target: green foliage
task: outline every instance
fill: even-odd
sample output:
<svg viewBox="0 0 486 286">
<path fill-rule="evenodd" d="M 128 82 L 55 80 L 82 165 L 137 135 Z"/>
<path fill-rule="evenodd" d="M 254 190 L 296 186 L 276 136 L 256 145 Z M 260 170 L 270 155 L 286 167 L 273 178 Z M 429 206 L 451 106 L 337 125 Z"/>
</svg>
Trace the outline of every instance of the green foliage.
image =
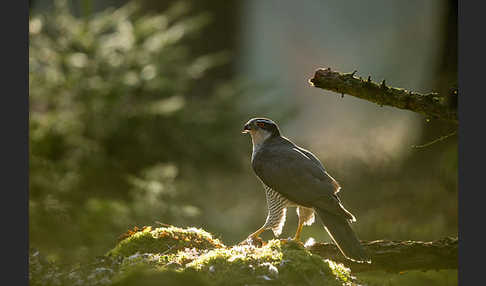
<svg viewBox="0 0 486 286">
<path fill-rule="evenodd" d="M 237 108 L 242 92 L 237 83 L 210 76 L 212 71 L 225 66 L 228 61 L 227 53 L 201 54 L 191 49 L 191 43 L 200 37 L 209 18 L 206 14 L 188 16 L 189 7 L 183 3 L 176 3 L 164 13 L 152 15 L 142 14 L 134 2 L 115 10 L 108 10 L 84 19 L 75 18 L 70 13 L 64 1 L 57 1 L 56 8 L 47 15 L 34 15 L 30 21 L 29 79 L 30 101 L 30 201 L 30 244 L 51 250 L 52 255 L 64 255 L 62 248 L 70 248 L 69 255 L 75 257 L 88 252 L 102 253 L 117 234 L 131 225 L 147 223 L 158 219 L 178 223 L 199 213 L 191 195 L 176 186 L 175 180 L 195 173 L 201 177 L 208 173 L 238 171 L 241 167 L 238 151 L 244 148 L 225 148 L 243 143 L 235 139 L 245 118 Z"/>
</svg>

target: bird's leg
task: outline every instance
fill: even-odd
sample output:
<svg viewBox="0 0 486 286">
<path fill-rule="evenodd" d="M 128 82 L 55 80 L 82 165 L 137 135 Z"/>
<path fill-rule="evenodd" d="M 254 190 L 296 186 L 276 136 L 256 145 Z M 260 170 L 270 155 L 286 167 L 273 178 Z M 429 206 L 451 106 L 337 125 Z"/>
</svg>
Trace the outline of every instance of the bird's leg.
<svg viewBox="0 0 486 286">
<path fill-rule="evenodd" d="M 256 243 L 260 245 L 260 246 L 263 245 L 263 242 L 259 235 L 264 232 L 266 228 L 262 226 L 262 227 L 258 229 L 258 230 L 251 234 L 243 241 L 239 243 L 239 245 L 250 244 Z"/>
<path fill-rule="evenodd" d="M 260 228 L 256 231 L 248 236 L 248 238 L 255 239 L 255 238 L 259 238 L 259 235 L 264 232 L 265 228 L 263 227 Z"/>
<path fill-rule="evenodd" d="M 314 221 L 314 211 L 312 208 L 308 208 L 300 206 L 296 209 L 299 218 L 298 225 L 294 238 L 292 240 L 295 242 L 299 242 L 300 244 L 300 238 L 302 230 L 304 225 L 309 225 L 313 223 Z"/>
<path fill-rule="evenodd" d="M 299 221 L 297 229 L 295 235 L 293 239 L 293 241 L 299 242 L 300 240 L 300 238 L 301 232 L 303 228 L 304 222 L 299 219 Z"/>
<path fill-rule="evenodd" d="M 304 223 L 300 218 L 299 221 L 295 236 L 292 238 L 284 239 L 280 239 L 281 243 L 286 244 L 290 242 L 294 242 L 299 244 L 303 244 L 302 243 L 300 240 L 301 231 L 302 231 Z"/>
</svg>

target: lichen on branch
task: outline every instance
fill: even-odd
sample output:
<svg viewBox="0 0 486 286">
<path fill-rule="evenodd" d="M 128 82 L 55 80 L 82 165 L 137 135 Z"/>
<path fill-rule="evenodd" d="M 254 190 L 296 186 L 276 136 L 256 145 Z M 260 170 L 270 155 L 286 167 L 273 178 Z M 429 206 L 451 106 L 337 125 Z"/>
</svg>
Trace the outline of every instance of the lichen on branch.
<svg viewBox="0 0 486 286">
<path fill-rule="evenodd" d="M 356 71 L 349 73 L 342 73 L 333 71 L 329 68 L 325 69 L 319 68 L 309 81 L 313 86 L 342 94 L 346 94 L 370 101 L 378 104 L 381 106 L 385 105 L 408 110 L 422 114 L 427 116 L 457 123 L 458 119 L 457 114 L 457 89 L 452 90 L 450 94 L 441 94 L 433 92 L 427 93 L 420 93 L 398 88 L 387 86 L 384 79 L 381 83 L 373 82 L 369 76 L 367 80 L 355 77 Z"/>
</svg>

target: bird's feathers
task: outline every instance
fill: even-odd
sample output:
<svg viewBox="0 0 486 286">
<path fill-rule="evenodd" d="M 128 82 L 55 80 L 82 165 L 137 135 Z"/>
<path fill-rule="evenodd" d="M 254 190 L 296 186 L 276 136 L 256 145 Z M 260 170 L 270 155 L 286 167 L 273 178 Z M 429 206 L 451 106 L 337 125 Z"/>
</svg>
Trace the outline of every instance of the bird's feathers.
<svg viewBox="0 0 486 286">
<path fill-rule="evenodd" d="M 293 203 L 289 201 L 279 193 L 276 192 L 269 187 L 265 185 L 264 186 L 266 194 L 268 212 L 266 220 L 263 228 L 272 230 L 277 238 L 281 234 L 286 218 L 286 213 L 287 207 L 293 205 Z"/>
<path fill-rule="evenodd" d="M 315 208 L 316 211 L 321 219 L 325 229 L 331 237 L 334 242 L 340 250 L 347 258 L 357 262 L 366 262 L 370 263 L 371 261 L 369 256 L 362 246 L 357 236 L 350 226 L 349 222 L 341 217 L 337 216 L 319 208 Z"/>
<path fill-rule="evenodd" d="M 335 193 L 338 191 L 339 187 L 334 179 L 328 175 L 324 168 L 317 158 L 308 151 L 297 146 L 287 139 L 279 136 L 267 139 L 263 144 L 259 151 L 255 153 L 252 159 L 252 166 L 255 172 L 265 185 L 280 193 L 288 199 L 300 205 L 307 207 L 316 207 L 324 209 L 331 213 L 353 221 L 355 217 L 342 207 L 339 199 Z"/>
<path fill-rule="evenodd" d="M 339 192 L 341 188 L 341 187 L 337 181 L 332 177 L 329 175 L 320 161 L 314 154 L 307 150 L 303 148 L 297 146 L 294 148 L 296 148 L 306 156 L 312 161 L 328 176 L 335 188 L 334 194 L 335 192 L 335 194 Z"/>
</svg>

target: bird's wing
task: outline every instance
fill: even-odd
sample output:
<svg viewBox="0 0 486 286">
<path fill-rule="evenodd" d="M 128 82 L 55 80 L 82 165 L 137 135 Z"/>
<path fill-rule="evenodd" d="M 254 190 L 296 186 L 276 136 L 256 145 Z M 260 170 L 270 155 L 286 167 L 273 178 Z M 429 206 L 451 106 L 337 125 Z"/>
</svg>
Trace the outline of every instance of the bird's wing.
<svg viewBox="0 0 486 286">
<path fill-rule="evenodd" d="M 293 147 L 296 148 L 301 152 L 303 153 L 312 161 L 324 172 L 326 172 L 324 167 L 322 163 L 320 161 L 314 154 L 307 150 L 303 148 L 297 146 Z"/>
<path fill-rule="evenodd" d="M 335 188 L 334 193 L 336 194 L 341 190 L 341 186 L 339 184 L 333 177 L 328 174 L 323 165 L 320 161 L 314 154 L 307 150 L 303 148 L 296 146 L 297 149 L 303 153 L 321 169 L 330 179 Z"/>
<path fill-rule="evenodd" d="M 353 219 L 352 215 L 343 208 L 335 192 L 336 188 L 333 179 L 324 171 L 308 156 L 303 152 L 294 146 L 290 146 L 282 144 L 275 145 L 266 147 L 256 154 L 252 164 L 254 170 L 257 175 L 265 184 L 291 201 L 307 207 L 318 207 L 335 214 L 346 218 Z"/>
</svg>

